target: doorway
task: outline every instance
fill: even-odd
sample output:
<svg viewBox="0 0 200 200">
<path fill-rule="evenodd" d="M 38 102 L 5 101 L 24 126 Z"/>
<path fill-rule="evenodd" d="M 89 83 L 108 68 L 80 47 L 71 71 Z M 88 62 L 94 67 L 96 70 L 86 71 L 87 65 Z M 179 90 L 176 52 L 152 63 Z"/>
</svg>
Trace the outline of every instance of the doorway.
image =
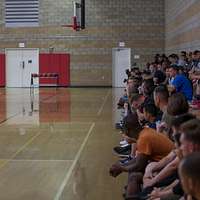
<svg viewBox="0 0 200 200">
<path fill-rule="evenodd" d="M 131 65 L 131 49 L 129 48 L 113 48 L 112 51 L 113 66 L 112 67 L 112 86 L 115 87 L 125 87 L 125 83 L 123 82 L 127 77 L 126 72 L 125 74 L 126 69 L 129 69 L 130 71 Z"/>
<path fill-rule="evenodd" d="M 6 49 L 6 86 L 9 87 L 14 87 L 23 88 L 30 87 L 31 79 L 31 74 L 34 73 L 39 73 L 39 49 Z"/>
</svg>

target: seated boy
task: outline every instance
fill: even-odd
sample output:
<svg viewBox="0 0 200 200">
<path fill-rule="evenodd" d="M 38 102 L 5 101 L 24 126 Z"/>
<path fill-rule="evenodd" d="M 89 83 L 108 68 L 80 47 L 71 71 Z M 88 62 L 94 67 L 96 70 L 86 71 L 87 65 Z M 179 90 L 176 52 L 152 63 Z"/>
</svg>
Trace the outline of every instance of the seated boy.
<svg viewBox="0 0 200 200">
<path fill-rule="evenodd" d="M 143 111 L 144 115 L 144 119 L 147 121 L 146 126 L 150 128 L 156 129 L 156 123 L 161 120 L 159 119 L 157 109 L 155 105 L 153 104 L 146 104 L 145 106 L 144 104 Z"/>
<path fill-rule="evenodd" d="M 135 158 L 134 158 L 124 165 L 123 165 L 119 163 L 114 164 L 110 169 L 110 173 L 113 177 L 117 177 L 120 173 L 124 172 L 128 172 L 129 174 L 129 178 L 126 197 L 127 196 L 128 197 L 137 194 L 141 183 L 143 174 L 147 165 L 149 161 L 158 161 L 167 155 L 174 147 L 173 142 L 166 136 L 162 134 L 158 133 L 153 129 L 149 128 L 144 128 L 143 130 L 138 121 L 137 116 L 138 115 L 134 114 L 128 116 L 132 118 L 131 123 L 132 129 L 126 132 L 126 137 L 136 141 L 136 154 Z M 135 175 L 141 175 L 140 177 L 135 178 Z"/>
</svg>

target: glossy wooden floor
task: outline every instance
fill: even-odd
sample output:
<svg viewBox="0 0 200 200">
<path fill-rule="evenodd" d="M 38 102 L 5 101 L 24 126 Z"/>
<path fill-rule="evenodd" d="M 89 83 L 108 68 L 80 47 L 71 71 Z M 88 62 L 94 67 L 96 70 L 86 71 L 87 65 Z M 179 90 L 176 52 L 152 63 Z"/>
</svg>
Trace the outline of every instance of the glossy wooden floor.
<svg viewBox="0 0 200 200">
<path fill-rule="evenodd" d="M 113 128 L 114 121 L 120 116 L 116 109 L 116 101 L 121 93 L 121 91 L 108 88 L 102 89 L 75 88 L 71 89 L 61 88 L 56 90 L 55 88 L 34 89 L 34 95 L 30 93 L 30 89 L 0 89 L 0 200 L 103 200 L 121 200 L 122 188 L 125 183 L 126 175 L 120 177 L 116 179 L 110 177 L 108 171 L 110 165 L 118 159 L 112 153 L 112 147 L 118 144 L 120 138 L 117 131 Z"/>
</svg>

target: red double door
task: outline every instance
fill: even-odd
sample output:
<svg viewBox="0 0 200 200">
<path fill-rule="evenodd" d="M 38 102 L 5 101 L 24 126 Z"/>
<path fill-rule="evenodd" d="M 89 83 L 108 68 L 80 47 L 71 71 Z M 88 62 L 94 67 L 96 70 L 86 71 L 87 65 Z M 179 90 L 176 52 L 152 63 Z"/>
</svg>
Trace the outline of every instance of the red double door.
<svg viewBox="0 0 200 200">
<path fill-rule="evenodd" d="M 57 73 L 59 76 L 59 86 L 69 86 L 70 84 L 70 55 L 68 54 L 40 54 L 39 59 L 39 73 Z M 56 83 L 56 79 L 48 78 L 42 79 L 44 78 L 40 78 L 40 84 L 54 84 Z"/>
<path fill-rule="evenodd" d="M 0 87 L 5 86 L 5 54 L 0 54 Z"/>
<path fill-rule="evenodd" d="M 70 84 L 70 55 L 68 54 L 55 54 L 45 53 L 41 53 L 39 56 L 39 73 L 57 73 L 59 76 L 59 82 L 58 80 L 59 86 L 69 86 Z M 5 59 L 5 54 L 0 54 L 0 86 L 5 86 L 6 82 L 5 77 L 6 77 L 5 66 L 6 66 Z M 54 84 L 56 83 L 56 79 L 52 79 L 44 78 L 46 79 L 41 78 L 40 81 L 41 84 Z"/>
</svg>

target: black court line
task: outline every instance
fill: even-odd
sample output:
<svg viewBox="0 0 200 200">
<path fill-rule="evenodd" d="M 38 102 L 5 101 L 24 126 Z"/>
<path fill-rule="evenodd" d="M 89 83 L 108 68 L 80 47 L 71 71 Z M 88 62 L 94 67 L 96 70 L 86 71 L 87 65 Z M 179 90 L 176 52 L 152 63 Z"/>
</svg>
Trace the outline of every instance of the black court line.
<svg viewBox="0 0 200 200">
<path fill-rule="evenodd" d="M 0 126 L 7 121 L 12 118 L 17 116 L 18 115 L 22 113 L 20 112 L 16 114 L 4 119 L 5 120 L 0 121 Z"/>
</svg>

